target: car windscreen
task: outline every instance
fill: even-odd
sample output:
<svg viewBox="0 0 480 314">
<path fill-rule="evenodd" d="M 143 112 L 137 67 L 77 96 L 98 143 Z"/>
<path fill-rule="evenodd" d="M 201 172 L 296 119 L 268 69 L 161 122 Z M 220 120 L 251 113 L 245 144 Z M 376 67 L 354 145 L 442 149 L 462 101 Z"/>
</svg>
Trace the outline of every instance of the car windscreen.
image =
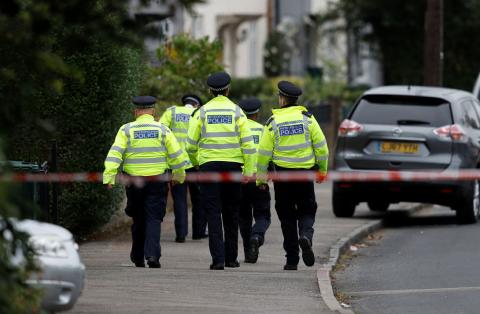
<svg viewBox="0 0 480 314">
<path fill-rule="evenodd" d="M 423 97 L 401 97 L 385 96 L 371 96 L 362 98 L 352 114 L 351 119 L 361 124 L 401 125 L 412 125 L 438 127 L 452 124 L 452 117 L 449 103 L 442 99 Z"/>
</svg>

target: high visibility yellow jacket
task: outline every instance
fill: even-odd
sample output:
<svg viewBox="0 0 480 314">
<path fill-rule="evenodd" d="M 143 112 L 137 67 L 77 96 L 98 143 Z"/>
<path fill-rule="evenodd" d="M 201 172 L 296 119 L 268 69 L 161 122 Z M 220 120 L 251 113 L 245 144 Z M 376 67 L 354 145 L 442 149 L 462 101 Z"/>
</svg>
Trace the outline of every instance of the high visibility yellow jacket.
<svg viewBox="0 0 480 314">
<path fill-rule="evenodd" d="M 103 176 L 103 184 L 114 184 L 116 175 L 120 166 L 123 164 L 123 171 L 130 175 L 137 176 L 150 176 L 163 174 L 168 168 L 172 169 L 175 178 L 181 182 L 185 180 L 185 169 L 191 165 L 187 155 L 180 146 L 172 132 L 167 127 L 160 123 L 155 121 L 153 116 L 145 114 L 140 116 L 133 122 L 123 125 L 119 130 L 116 136 L 115 141 L 108 153 L 105 163 L 105 170 Z"/>
<path fill-rule="evenodd" d="M 189 128 L 187 140 L 187 152 L 194 163 L 198 161 L 199 165 L 212 161 L 216 161 L 235 162 L 244 164 L 244 175 L 252 176 L 254 169 L 254 156 L 256 152 L 247 119 L 245 115 L 237 105 L 224 96 L 217 96 L 201 107 L 192 119 Z"/>
<path fill-rule="evenodd" d="M 254 174 L 256 171 L 256 165 L 258 152 L 258 148 L 260 141 L 260 139 L 264 129 L 263 125 L 253 120 L 249 119 L 247 121 L 252 135 L 254 146 L 257 152 L 254 156 Z"/>
<path fill-rule="evenodd" d="M 271 110 L 273 114 L 268 122 L 265 130 L 262 135 L 258 149 L 257 174 L 257 184 L 262 184 L 266 182 L 266 174 L 269 162 L 273 161 L 274 164 L 284 168 L 303 169 L 309 169 L 318 164 L 319 170 L 322 174 L 326 174 L 328 167 L 328 146 L 324 135 L 316 119 L 302 106 L 289 106 L 283 108 Z"/>
<path fill-rule="evenodd" d="M 187 139 L 186 146 L 185 150 L 186 150 L 191 162 L 193 166 L 197 166 L 199 165 L 198 158 L 198 148 L 196 152 L 193 150 L 192 149 L 189 153 L 187 146 L 188 146 L 188 131 L 187 133 Z M 192 112 L 190 121 L 189 122 L 189 128 L 190 130 L 190 125 L 195 122 L 199 119 L 199 114 L 200 108 L 197 108 Z"/>
<path fill-rule="evenodd" d="M 164 112 L 159 121 L 168 127 L 172 131 L 182 148 L 185 149 L 189 123 L 191 116 L 195 108 L 190 105 L 186 105 L 184 106 L 174 106 L 170 107 Z"/>
</svg>

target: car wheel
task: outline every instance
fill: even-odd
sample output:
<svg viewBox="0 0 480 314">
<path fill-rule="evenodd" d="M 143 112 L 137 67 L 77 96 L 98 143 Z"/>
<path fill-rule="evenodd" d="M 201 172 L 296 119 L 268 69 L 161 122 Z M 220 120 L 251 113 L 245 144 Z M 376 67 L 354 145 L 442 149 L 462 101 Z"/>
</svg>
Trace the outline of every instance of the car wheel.
<svg viewBox="0 0 480 314">
<path fill-rule="evenodd" d="M 367 201 L 368 208 L 372 211 L 380 212 L 384 212 L 387 211 L 390 205 L 390 203 L 386 201 L 369 201 L 368 203 Z"/>
<path fill-rule="evenodd" d="M 349 194 L 344 192 L 334 186 L 332 197 L 333 212 L 336 217 L 340 217 L 344 218 L 353 216 L 355 211 L 356 203 Z"/>
<path fill-rule="evenodd" d="M 460 204 L 456 209 L 456 214 L 458 222 L 462 224 L 467 224 L 476 223 L 478 219 L 480 211 L 480 186 L 478 180 L 474 180 L 470 185 L 463 193 L 464 197 Z"/>
</svg>

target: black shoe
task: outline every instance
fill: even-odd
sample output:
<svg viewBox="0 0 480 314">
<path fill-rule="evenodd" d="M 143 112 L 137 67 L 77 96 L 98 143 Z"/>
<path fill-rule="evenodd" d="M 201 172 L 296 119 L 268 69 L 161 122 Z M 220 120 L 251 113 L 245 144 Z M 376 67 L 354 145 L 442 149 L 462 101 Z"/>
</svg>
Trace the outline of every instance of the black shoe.
<svg viewBox="0 0 480 314">
<path fill-rule="evenodd" d="M 299 240 L 299 244 L 302 250 L 302 258 L 305 264 L 305 265 L 310 267 L 314 265 L 315 261 L 315 258 L 314 253 L 312 249 L 310 240 L 309 239 L 305 237 L 301 237 Z"/>
<path fill-rule="evenodd" d="M 160 268 L 161 266 L 158 260 L 159 259 L 157 259 L 153 257 L 147 257 L 147 259 L 146 257 L 147 263 L 149 267 L 150 268 Z"/>
<path fill-rule="evenodd" d="M 232 262 L 227 262 L 225 263 L 225 267 L 232 268 L 236 268 L 240 267 L 240 265 L 238 261 L 234 261 Z"/>
<path fill-rule="evenodd" d="M 145 267 L 145 263 L 143 259 L 141 260 L 136 260 L 133 255 L 134 254 L 130 253 L 130 258 L 131 262 L 135 264 L 135 267 Z"/>
<path fill-rule="evenodd" d="M 192 240 L 199 240 L 203 239 L 208 238 L 208 234 L 204 234 L 202 235 L 192 235 Z"/>
<path fill-rule="evenodd" d="M 176 237 L 175 242 L 180 243 L 184 243 L 185 241 L 185 237 Z"/>
<path fill-rule="evenodd" d="M 245 258 L 244 262 L 247 263 L 252 263 L 252 264 L 256 263 L 256 260 L 253 260 L 251 257 L 249 252 L 246 252 L 245 254 Z"/>
<path fill-rule="evenodd" d="M 249 246 L 250 244 L 249 250 L 246 255 L 245 258 L 245 262 L 248 263 L 256 263 L 258 259 L 259 251 L 259 245 L 260 247 L 259 239 L 256 237 L 254 237 L 250 239 Z"/>
<path fill-rule="evenodd" d="M 224 270 L 224 264 L 219 263 L 217 264 L 211 264 L 210 266 L 210 270 Z"/>
<path fill-rule="evenodd" d="M 292 265 L 286 264 L 283 269 L 286 270 L 296 270 L 298 269 L 297 265 Z"/>
<path fill-rule="evenodd" d="M 142 261 L 140 262 L 134 262 L 135 266 L 136 267 L 143 268 L 145 267 L 145 263 Z"/>
</svg>

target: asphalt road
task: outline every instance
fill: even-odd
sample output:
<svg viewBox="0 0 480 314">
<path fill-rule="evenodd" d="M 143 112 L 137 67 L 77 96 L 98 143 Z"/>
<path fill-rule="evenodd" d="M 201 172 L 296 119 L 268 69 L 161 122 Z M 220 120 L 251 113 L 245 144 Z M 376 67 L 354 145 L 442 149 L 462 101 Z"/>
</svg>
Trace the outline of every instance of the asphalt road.
<svg viewBox="0 0 480 314">
<path fill-rule="evenodd" d="M 361 206 L 354 218 L 338 219 L 333 216 L 330 202 L 331 194 L 331 184 L 316 185 L 316 194 L 319 207 L 317 212 L 313 245 L 317 261 L 315 267 L 307 267 L 300 262 L 299 271 L 283 271 L 285 260 L 282 244 L 283 240 L 278 219 L 272 205 L 272 223 L 266 235 L 265 244 L 260 250 L 260 257 L 256 264 L 243 264 L 243 252 L 238 256 L 242 267 L 218 272 L 207 270 L 211 261 L 207 240 L 195 241 L 188 239 L 185 243 L 179 244 L 174 242 L 173 214 L 169 211 L 162 225 L 162 269 L 134 268 L 129 260 L 130 240 L 128 228 L 114 236 L 84 243 L 80 247 L 80 254 L 86 266 L 86 285 L 82 295 L 71 313 L 83 314 L 128 313 L 265 313 L 332 313 L 321 298 L 316 275 L 318 267 L 329 260 L 330 247 L 359 227 L 378 219 L 381 215 L 369 211 L 365 206 Z M 407 208 L 403 203 L 395 208 Z"/>
<path fill-rule="evenodd" d="M 393 213 L 386 216 L 387 227 L 374 235 L 372 239 L 361 245 L 346 269 L 335 274 L 336 287 L 341 293 L 351 297 L 347 302 L 351 304 L 355 313 L 424 313 L 447 314 L 480 313 L 480 224 L 470 225 L 457 225 L 453 212 L 446 208 L 436 206 L 411 216 L 403 213 Z"/>
</svg>

